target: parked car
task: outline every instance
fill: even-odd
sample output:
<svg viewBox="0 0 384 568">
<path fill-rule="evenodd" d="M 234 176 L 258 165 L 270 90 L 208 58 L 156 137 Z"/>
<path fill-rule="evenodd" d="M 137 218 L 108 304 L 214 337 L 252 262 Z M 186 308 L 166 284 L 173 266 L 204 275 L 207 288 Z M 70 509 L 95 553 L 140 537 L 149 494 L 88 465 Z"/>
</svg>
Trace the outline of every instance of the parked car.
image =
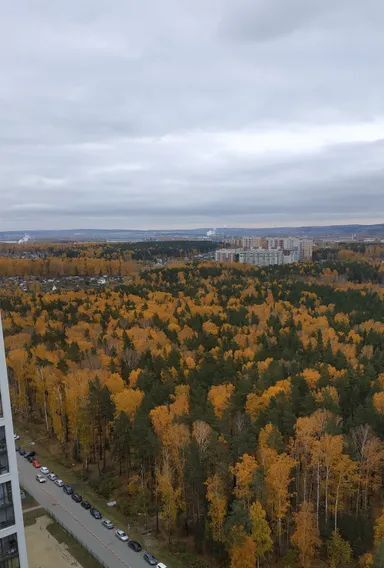
<svg viewBox="0 0 384 568">
<path fill-rule="evenodd" d="M 64 485 L 64 481 L 60 479 L 56 479 L 55 482 L 56 485 L 60 487 L 63 487 Z"/>
<path fill-rule="evenodd" d="M 157 566 L 158 562 L 158 560 L 150 553 L 146 551 L 145 551 L 143 555 L 144 559 L 149 565 L 153 566 Z"/>
<path fill-rule="evenodd" d="M 71 498 L 77 503 L 81 503 L 82 499 L 82 496 L 80 494 L 76 493 L 72 493 Z"/>
<path fill-rule="evenodd" d="M 91 508 L 91 504 L 88 501 L 84 500 L 81 503 L 81 505 L 84 509 L 89 510 Z"/>
<path fill-rule="evenodd" d="M 140 552 L 142 549 L 142 547 L 140 543 L 134 540 L 129 540 L 128 545 L 130 548 L 136 552 Z"/>
<path fill-rule="evenodd" d="M 71 485 L 66 484 L 64 485 L 63 486 L 63 491 L 68 495 L 72 495 L 73 493 L 73 489 Z"/>
<path fill-rule="evenodd" d="M 167 567 L 164 563 L 160 562 L 158 563 L 156 568 L 167 568 Z"/>
<path fill-rule="evenodd" d="M 21 448 L 20 447 L 19 445 L 15 445 L 15 451 L 18 452 L 19 452 Z"/>
<path fill-rule="evenodd" d="M 46 481 L 46 477 L 40 474 L 36 475 L 36 480 L 40 483 L 45 483 Z"/>
<path fill-rule="evenodd" d="M 32 463 L 35 458 L 32 456 L 27 456 L 27 457 L 25 456 L 28 462 L 31 463 Z"/>
<path fill-rule="evenodd" d="M 29 451 L 24 453 L 24 457 L 27 459 L 30 458 L 34 458 L 36 456 L 36 452 L 34 451 Z"/>
<path fill-rule="evenodd" d="M 55 481 L 59 478 L 52 472 L 50 473 L 49 473 L 47 477 L 52 481 Z"/>
<path fill-rule="evenodd" d="M 19 435 L 15 433 L 14 436 L 14 440 L 16 441 L 20 439 L 20 435 Z"/>
<path fill-rule="evenodd" d="M 129 539 L 128 535 L 122 530 L 121 529 L 117 529 L 115 532 L 115 536 L 120 540 L 124 542 L 128 541 Z"/>
<path fill-rule="evenodd" d="M 49 470 L 46 466 L 42 466 L 41 468 L 40 466 L 40 470 L 42 474 L 47 475 L 51 472 Z"/>
<path fill-rule="evenodd" d="M 37 458 L 32 458 L 32 462 L 31 462 L 34 467 L 38 469 L 41 468 L 41 464 Z"/>
<path fill-rule="evenodd" d="M 105 528 L 109 529 L 113 529 L 114 527 L 113 523 L 109 520 L 108 519 L 104 519 L 102 522 L 102 524 Z"/>
<path fill-rule="evenodd" d="M 25 452 L 24 456 L 26 460 L 34 460 L 32 459 L 36 457 L 36 452 Z"/>
<path fill-rule="evenodd" d="M 22 457 L 23 456 L 26 454 L 26 450 L 25 450 L 22 448 L 19 449 L 19 453 Z"/>
<path fill-rule="evenodd" d="M 94 518 L 99 520 L 102 519 L 102 516 L 100 512 L 96 509 L 92 507 L 91 509 L 90 507 L 90 513 Z"/>
</svg>

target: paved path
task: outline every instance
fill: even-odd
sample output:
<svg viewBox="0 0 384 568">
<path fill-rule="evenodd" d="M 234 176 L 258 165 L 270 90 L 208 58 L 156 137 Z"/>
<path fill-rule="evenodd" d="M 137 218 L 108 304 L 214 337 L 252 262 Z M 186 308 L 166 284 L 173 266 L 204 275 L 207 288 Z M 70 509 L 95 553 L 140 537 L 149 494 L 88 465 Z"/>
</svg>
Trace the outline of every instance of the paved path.
<svg viewBox="0 0 384 568">
<path fill-rule="evenodd" d="M 114 530 L 108 530 L 101 525 L 101 521 L 93 518 L 90 513 L 77 504 L 50 480 L 43 484 L 38 483 L 35 478 L 37 472 L 33 466 L 21 456 L 17 455 L 20 484 L 44 509 L 53 514 L 62 525 L 99 560 L 108 568 L 149 568 L 141 553 L 136 553 L 129 548 L 126 543 L 119 541 L 114 535 Z"/>
<path fill-rule="evenodd" d="M 33 511 L 38 510 L 44 508 L 40 505 L 36 505 L 38 506 L 34 506 L 26 509 L 23 509 L 23 514 Z"/>
</svg>

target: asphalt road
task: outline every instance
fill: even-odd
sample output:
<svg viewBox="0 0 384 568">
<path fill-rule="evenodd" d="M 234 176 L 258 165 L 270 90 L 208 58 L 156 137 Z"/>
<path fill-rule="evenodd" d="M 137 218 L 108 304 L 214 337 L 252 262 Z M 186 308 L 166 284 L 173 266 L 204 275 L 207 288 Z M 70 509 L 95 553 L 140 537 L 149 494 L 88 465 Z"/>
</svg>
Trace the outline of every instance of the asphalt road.
<svg viewBox="0 0 384 568">
<path fill-rule="evenodd" d="M 120 541 L 114 536 L 114 530 L 109 530 L 103 527 L 100 520 L 94 519 L 89 512 L 76 503 L 59 487 L 53 482 L 47 479 L 46 483 L 41 484 L 36 481 L 36 474 L 41 472 L 33 467 L 27 460 L 17 454 L 20 484 L 43 508 L 52 513 L 65 528 L 97 558 L 109 568 L 150 568 L 141 553 L 136 553 L 129 548 L 127 544 Z"/>
</svg>

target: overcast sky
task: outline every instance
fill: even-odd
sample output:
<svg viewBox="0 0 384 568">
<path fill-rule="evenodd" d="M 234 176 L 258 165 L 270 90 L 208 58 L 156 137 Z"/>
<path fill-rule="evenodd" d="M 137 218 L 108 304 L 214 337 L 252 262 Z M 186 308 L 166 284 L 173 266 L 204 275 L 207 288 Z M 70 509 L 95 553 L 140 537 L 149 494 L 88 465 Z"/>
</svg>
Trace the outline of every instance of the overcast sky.
<svg viewBox="0 0 384 568">
<path fill-rule="evenodd" d="M 19 0 L 2 4 L 0 24 L 0 230 L 72 228 L 173 228 L 211 226 L 264 226 L 383 222 L 384 206 L 384 1 L 378 0 Z"/>
</svg>

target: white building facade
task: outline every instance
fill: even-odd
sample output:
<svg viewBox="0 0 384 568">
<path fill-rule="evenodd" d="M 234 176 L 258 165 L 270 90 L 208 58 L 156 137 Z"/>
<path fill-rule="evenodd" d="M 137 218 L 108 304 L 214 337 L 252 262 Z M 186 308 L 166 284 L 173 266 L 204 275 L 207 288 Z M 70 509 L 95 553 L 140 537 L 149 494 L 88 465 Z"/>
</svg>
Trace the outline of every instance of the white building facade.
<svg viewBox="0 0 384 568">
<path fill-rule="evenodd" d="M 1 318 L 0 316 L 0 568 L 28 568 L 23 518 L 15 447 L 13 424 L 10 399 Z"/>
<path fill-rule="evenodd" d="M 215 260 L 218 262 L 238 262 L 239 254 L 242 250 L 243 249 L 219 249 L 215 251 Z"/>
<path fill-rule="evenodd" d="M 283 250 L 267 250 L 260 248 L 257 249 L 252 249 L 239 252 L 239 262 L 241 263 L 250 264 L 259 266 L 283 265 Z"/>
<path fill-rule="evenodd" d="M 236 248 L 220 249 L 215 252 L 215 260 L 219 262 L 234 262 L 245 263 L 260 266 L 267 266 L 289 264 L 297 262 L 304 262 L 312 260 L 313 246 L 313 241 L 309 239 L 295 237 L 275 238 L 244 237 L 241 239 L 234 239 L 232 244 L 240 244 Z"/>
</svg>

